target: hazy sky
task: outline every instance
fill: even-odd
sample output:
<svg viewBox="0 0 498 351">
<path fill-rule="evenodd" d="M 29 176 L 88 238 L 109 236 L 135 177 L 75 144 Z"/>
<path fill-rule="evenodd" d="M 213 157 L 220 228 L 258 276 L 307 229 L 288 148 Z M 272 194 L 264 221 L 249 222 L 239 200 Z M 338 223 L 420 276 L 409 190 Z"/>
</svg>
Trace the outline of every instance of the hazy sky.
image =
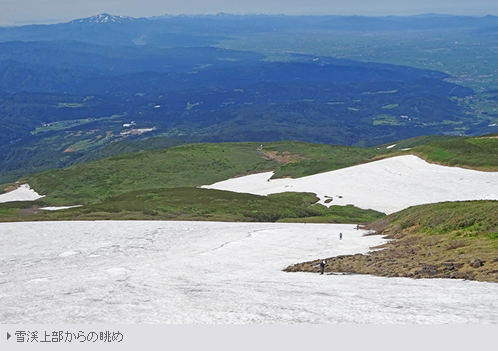
<svg viewBox="0 0 498 351">
<path fill-rule="evenodd" d="M 364 15 L 368 16 L 391 15 L 409 15 L 425 13 L 436 13 L 466 15 L 498 15 L 498 0 L 493 0 L 0 0 L 0 25 L 36 23 L 64 22 L 79 18 L 87 17 L 105 12 L 116 15 L 124 15 L 134 17 L 147 17 L 166 14 L 213 14 L 221 12 L 240 14 L 250 13 L 304 15 L 330 14 L 335 15 Z"/>
</svg>

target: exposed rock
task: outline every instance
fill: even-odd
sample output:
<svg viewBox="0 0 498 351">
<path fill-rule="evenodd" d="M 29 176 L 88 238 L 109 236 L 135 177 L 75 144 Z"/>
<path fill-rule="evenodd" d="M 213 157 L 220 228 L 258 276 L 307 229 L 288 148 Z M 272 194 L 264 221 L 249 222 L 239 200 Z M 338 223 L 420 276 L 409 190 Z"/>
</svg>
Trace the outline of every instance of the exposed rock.
<svg viewBox="0 0 498 351">
<path fill-rule="evenodd" d="M 469 265 L 474 268 L 478 268 L 482 266 L 484 262 L 477 258 L 475 258 L 470 261 Z"/>
<path fill-rule="evenodd" d="M 423 240 L 417 240 L 414 244 L 404 247 L 408 240 L 394 240 L 385 245 L 386 249 L 372 251 L 367 254 L 343 255 L 327 258 L 328 263 L 326 269 L 326 273 L 341 274 L 367 274 L 388 277 L 407 277 L 416 279 L 427 278 L 444 278 L 498 282 L 498 258 L 495 252 L 487 253 L 476 252 L 463 255 L 455 255 L 447 250 L 443 244 L 438 252 L 438 247 L 432 247 L 429 251 Z M 293 272 L 316 272 L 312 265 L 320 263 L 316 260 L 288 266 L 284 271 Z M 486 263 L 486 270 L 482 267 Z"/>
</svg>

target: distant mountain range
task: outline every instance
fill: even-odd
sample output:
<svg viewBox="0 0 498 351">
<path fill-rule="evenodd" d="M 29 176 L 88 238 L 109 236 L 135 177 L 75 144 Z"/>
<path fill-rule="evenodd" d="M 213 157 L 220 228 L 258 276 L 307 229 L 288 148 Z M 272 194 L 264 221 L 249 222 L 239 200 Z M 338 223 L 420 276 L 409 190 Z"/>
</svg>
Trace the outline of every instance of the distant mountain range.
<svg viewBox="0 0 498 351">
<path fill-rule="evenodd" d="M 280 61 L 271 59 L 261 52 L 224 49 L 213 45 L 233 36 L 278 31 L 296 31 L 337 29 L 354 31 L 367 29 L 390 30 L 442 27 L 447 28 L 472 26 L 473 30 L 491 30 L 498 22 L 496 17 L 445 17 L 437 16 L 368 18 L 364 17 L 316 16 L 302 17 L 253 15 L 165 16 L 149 19 L 103 14 L 56 25 L 35 25 L 0 29 L 0 179 L 14 179 L 24 174 L 68 166 L 88 159 L 109 156 L 127 148 L 120 145 L 154 136 L 164 140 L 145 148 L 189 142 L 263 141 L 293 140 L 320 143 L 367 146 L 427 134 L 482 134 L 489 132 L 488 123 L 475 118 L 472 111 L 463 101 L 475 93 L 472 89 L 449 82 L 450 75 L 440 71 L 388 64 L 355 61 L 304 53 L 286 53 L 286 59 Z"/>
<path fill-rule="evenodd" d="M 117 16 L 105 13 L 94 16 L 52 25 L 32 25 L 16 27 L 0 27 L 0 42 L 20 40 L 24 41 L 53 40 L 76 40 L 105 45 L 129 45 L 133 43 L 140 45 L 179 46 L 212 45 L 222 38 L 228 39 L 232 33 L 241 33 L 252 34 L 276 31 L 307 30 L 393 31 L 471 28 L 477 30 L 495 32 L 498 27 L 498 17 L 494 16 L 477 17 L 463 16 L 445 16 L 434 14 L 406 17 L 390 16 L 380 17 L 344 16 L 297 16 L 275 15 L 232 15 L 228 14 L 208 15 L 167 15 L 148 18 L 135 18 L 124 16 Z M 101 26 L 106 28 L 104 33 Z"/>
</svg>

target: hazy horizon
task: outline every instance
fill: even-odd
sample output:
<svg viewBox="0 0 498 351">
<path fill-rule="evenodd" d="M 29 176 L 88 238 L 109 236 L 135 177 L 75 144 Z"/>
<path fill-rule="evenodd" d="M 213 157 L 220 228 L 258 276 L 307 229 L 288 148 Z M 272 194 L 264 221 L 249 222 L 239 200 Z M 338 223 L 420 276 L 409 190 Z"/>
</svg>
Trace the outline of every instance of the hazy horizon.
<svg viewBox="0 0 498 351">
<path fill-rule="evenodd" d="M 167 15 L 196 15 L 226 13 L 238 15 L 253 14 L 276 15 L 354 15 L 374 17 L 385 16 L 408 16 L 426 14 L 458 15 L 475 16 L 498 15 L 498 3 L 494 0 L 476 0 L 472 2 L 465 0 L 442 0 L 435 3 L 431 0 L 420 0 L 415 3 L 411 1 L 381 0 L 374 2 L 367 0 L 351 0 L 347 2 L 339 0 L 309 0 L 305 2 L 301 0 L 254 0 L 249 3 L 237 0 L 232 1 L 218 0 L 203 1 L 197 0 L 186 0 L 180 3 L 176 1 L 167 0 L 160 3 L 153 0 L 143 0 L 139 2 L 131 0 L 89 0 L 85 2 L 62 0 L 47 0 L 42 3 L 37 0 L 0 0 L 0 26 L 59 23 L 89 17 L 103 13 L 120 16 L 139 17 L 149 17 Z"/>
</svg>

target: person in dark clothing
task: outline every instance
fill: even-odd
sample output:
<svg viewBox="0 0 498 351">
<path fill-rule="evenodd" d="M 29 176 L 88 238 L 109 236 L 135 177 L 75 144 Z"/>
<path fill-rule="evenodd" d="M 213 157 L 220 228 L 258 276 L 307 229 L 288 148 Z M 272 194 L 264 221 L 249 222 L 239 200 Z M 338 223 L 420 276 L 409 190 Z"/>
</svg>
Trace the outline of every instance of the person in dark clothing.
<svg viewBox="0 0 498 351">
<path fill-rule="evenodd" d="M 328 261 L 324 260 L 320 263 L 320 274 L 323 274 L 324 272 L 324 268 L 327 263 L 327 262 Z"/>
<path fill-rule="evenodd" d="M 342 232 L 340 232 L 340 240 L 342 240 Z"/>
</svg>

